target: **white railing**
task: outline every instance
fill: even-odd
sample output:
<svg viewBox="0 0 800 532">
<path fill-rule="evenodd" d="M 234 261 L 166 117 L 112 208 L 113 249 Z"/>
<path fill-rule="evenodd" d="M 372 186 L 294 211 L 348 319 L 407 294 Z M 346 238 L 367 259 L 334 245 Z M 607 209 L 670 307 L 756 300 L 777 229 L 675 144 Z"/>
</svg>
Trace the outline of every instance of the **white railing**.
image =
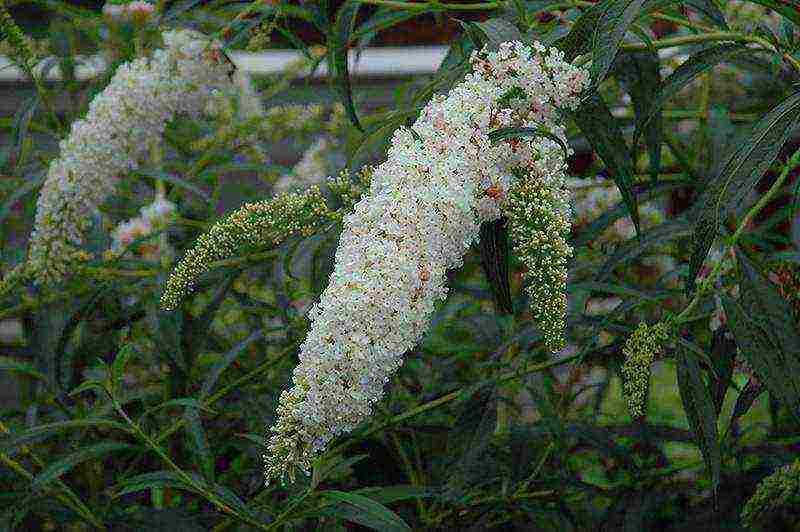
<svg viewBox="0 0 800 532">
<path fill-rule="evenodd" d="M 394 77 L 430 74 L 437 70 L 447 52 L 447 46 L 421 46 L 417 47 L 383 47 L 369 48 L 362 50 L 358 57 L 351 51 L 349 61 L 351 74 L 355 77 Z M 254 76 L 267 75 L 281 72 L 289 64 L 301 58 L 302 54 L 295 50 L 270 50 L 256 53 L 233 52 L 229 54 L 237 67 Z M 100 55 L 80 57 L 76 63 L 76 78 L 81 81 L 96 77 L 107 68 L 107 64 Z M 25 81 L 25 75 L 4 56 L 0 56 L 0 82 Z M 61 74 L 57 65 L 47 70 L 46 80 L 61 80 Z M 327 77 L 327 69 L 324 61 L 313 75 L 317 78 Z M 46 65 L 46 61 L 39 65 L 39 69 Z"/>
</svg>

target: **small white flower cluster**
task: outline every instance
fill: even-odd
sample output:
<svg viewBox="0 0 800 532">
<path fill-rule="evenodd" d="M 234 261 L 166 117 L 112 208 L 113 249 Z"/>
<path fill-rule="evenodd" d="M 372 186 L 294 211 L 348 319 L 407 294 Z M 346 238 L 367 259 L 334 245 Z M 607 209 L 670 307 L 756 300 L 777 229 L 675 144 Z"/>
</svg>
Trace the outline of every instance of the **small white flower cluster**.
<svg viewBox="0 0 800 532">
<path fill-rule="evenodd" d="M 355 205 L 353 213 L 346 217 L 329 284 L 309 314 L 313 325 L 299 352 L 300 363 L 293 373 L 293 387 L 281 394 L 275 424 L 264 455 L 266 479 L 293 477 L 297 469 L 307 473 L 315 455 L 323 451 L 334 436 L 349 432 L 369 416 L 390 377 L 402 363 L 402 355 L 418 343 L 429 326 L 435 303 L 446 296 L 445 272 L 460 265 L 468 248 L 478 238 L 480 222 L 499 218 L 507 206 L 512 177 L 555 189 L 563 185 L 564 160 L 558 143 L 548 139 L 524 139 L 492 143 L 488 133 L 504 127 L 544 127 L 563 137 L 556 109 L 577 106 L 579 92 L 587 85 L 588 73 L 564 61 L 562 52 L 534 43 L 531 48 L 515 41 L 502 44 L 497 52 L 474 53 L 471 59 L 473 71 L 447 94 L 434 96 L 411 128 L 401 127 L 394 134 L 386 161 L 375 169 L 370 193 Z"/>
<path fill-rule="evenodd" d="M 103 15 L 116 22 L 120 22 L 138 19 L 145 20 L 151 16 L 155 10 L 155 5 L 142 0 L 136 0 L 126 3 L 106 3 L 102 8 Z"/>
<path fill-rule="evenodd" d="M 139 216 L 119 224 L 112 232 L 112 244 L 109 256 L 117 256 L 124 252 L 134 242 L 139 239 L 150 235 L 155 232 L 166 229 L 174 217 L 177 211 L 175 204 L 160 195 L 153 202 L 141 208 Z M 145 242 L 135 250 L 145 260 L 156 262 L 160 259 L 159 246 L 157 242 Z"/>
<path fill-rule="evenodd" d="M 195 116 L 202 113 L 214 89 L 234 90 L 229 77 L 230 67 L 212 42 L 197 32 L 180 30 L 164 33 L 165 49 L 155 51 L 150 58 L 141 58 L 119 67 L 106 89 L 91 102 L 86 117 L 73 123 L 70 134 L 60 145 L 60 157 L 52 162 L 38 201 L 36 218 L 29 256 L 32 273 L 39 282 L 56 282 L 64 278 L 73 262 L 87 255 L 80 249 L 92 214 L 114 190 L 117 178 L 136 168 L 147 154 L 153 138 L 160 138 L 168 121 L 180 114 Z"/>
</svg>

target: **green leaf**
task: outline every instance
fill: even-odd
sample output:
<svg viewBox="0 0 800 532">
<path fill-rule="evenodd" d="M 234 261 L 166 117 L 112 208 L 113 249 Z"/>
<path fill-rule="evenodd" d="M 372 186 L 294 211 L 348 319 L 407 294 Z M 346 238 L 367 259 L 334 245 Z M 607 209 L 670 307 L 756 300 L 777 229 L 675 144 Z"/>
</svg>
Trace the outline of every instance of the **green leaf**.
<svg viewBox="0 0 800 532">
<path fill-rule="evenodd" d="M 660 172 L 662 133 L 662 119 L 660 107 L 655 110 L 651 119 L 645 121 L 654 105 L 654 95 L 653 88 L 661 84 L 658 54 L 652 50 L 643 53 L 629 54 L 624 54 L 619 57 L 614 69 L 614 74 L 630 95 L 632 102 L 637 123 L 643 123 L 645 137 L 649 158 L 651 177 L 654 183 Z M 638 139 L 641 132 L 636 131 L 633 139 Z M 634 153 L 637 147 L 634 143 Z"/>
<path fill-rule="evenodd" d="M 707 469 L 712 481 L 714 496 L 716 500 L 720 480 L 721 460 L 721 454 L 717 431 L 715 408 L 711 397 L 701 374 L 697 358 L 683 349 L 677 349 L 676 353 L 678 386 L 681 398 L 689 423 L 706 464 Z"/>
<path fill-rule="evenodd" d="M 334 26 L 331 30 L 328 47 L 329 51 L 329 64 L 331 71 L 331 79 L 341 98 L 347 114 L 354 126 L 360 131 L 364 131 L 356 113 L 352 92 L 348 61 L 348 52 L 358 12 L 361 2 L 357 0 L 347 0 L 338 11 Z"/>
<path fill-rule="evenodd" d="M 40 441 L 49 437 L 75 429 L 98 428 L 104 428 L 118 430 L 127 433 L 131 432 L 128 426 L 113 420 L 105 418 L 85 418 L 49 423 L 35 426 L 29 429 L 20 432 L 7 434 L 0 437 L 0 452 L 16 451 L 22 445 L 36 441 Z"/>
<path fill-rule="evenodd" d="M 46 376 L 42 373 L 34 368 L 32 364 L 15 359 L 11 357 L 4 356 L 0 356 L 0 371 L 9 371 L 19 373 L 39 380 L 46 381 Z"/>
<path fill-rule="evenodd" d="M 565 141 L 561 138 L 545 128 L 523 127 L 507 127 L 492 131 L 488 135 L 490 141 L 495 142 L 507 139 L 530 138 L 542 137 L 557 142 L 564 152 L 565 159 L 569 157 L 569 148 Z"/>
<path fill-rule="evenodd" d="M 171 487 L 197 493 L 196 488 L 187 482 L 173 471 L 157 471 L 138 475 L 123 481 L 115 488 L 113 498 L 118 498 L 127 494 L 157 488 Z M 196 481 L 198 485 L 205 486 L 205 481 L 195 473 L 189 472 L 186 473 Z"/>
<path fill-rule="evenodd" d="M 155 180 L 160 180 L 171 184 L 177 187 L 185 190 L 199 197 L 208 205 L 213 205 L 214 201 L 211 196 L 194 184 L 177 176 L 167 172 L 149 169 L 140 169 L 135 172 L 137 175 L 149 178 Z"/>
<path fill-rule="evenodd" d="M 142 416 L 143 417 L 151 413 L 165 408 L 176 407 L 180 407 L 196 409 L 212 414 L 216 414 L 216 412 L 196 399 L 192 398 L 175 398 L 177 399 L 172 399 L 159 404 L 147 410 Z"/>
<path fill-rule="evenodd" d="M 524 41 L 523 36 L 517 27 L 509 21 L 499 18 L 493 18 L 483 22 L 459 21 L 477 48 L 480 48 L 485 45 L 489 51 L 494 51 L 498 49 L 500 44 L 510 41 Z"/>
<path fill-rule="evenodd" d="M 407 485 L 396 485 L 398 486 L 377 487 L 363 488 L 358 490 L 358 494 L 365 496 L 382 504 L 389 504 L 411 499 L 426 498 L 430 497 L 432 494 L 429 488 Z"/>
<path fill-rule="evenodd" d="M 636 129 L 634 144 L 638 143 L 639 135 L 647 131 L 647 127 L 651 121 L 660 119 L 661 110 L 665 103 L 679 92 L 701 74 L 724 62 L 746 53 L 755 53 L 751 49 L 739 44 L 722 44 L 706 48 L 692 55 L 685 61 L 669 76 L 659 86 L 657 93 L 651 96 L 647 112 L 640 116 L 637 112 Z"/>
<path fill-rule="evenodd" d="M 780 2 L 772 0 L 749 0 L 751 1 L 773 10 L 794 23 L 795 25 L 800 26 L 800 4 L 794 0 L 781 0 Z"/>
<path fill-rule="evenodd" d="M 323 498 L 336 502 L 333 506 L 325 509 L 325 513 L 348 520 L 381 532 L 410 531 L 411 527 L 396 514 L 381 504 L 369 498 L 362 495 L 333 490 L 328 490 L 320 493 Z"/>
<path fill-rule="evenodd" d="M 199 467 L 202 472 L 205 479 L 210 483 L 214 483 L 215 467 L 214 457 L 209 445 L 208 438 L 202 424 L 197 408 L 188 407 L 183 415 L 186 422 L 186 428 L 190 438 L 191 447 L 196 457 Z"/>
<path fill-rule="evenodd" d="M 711 346 L 711 360 L 714 367 L 714 371 L 715 375 L 712 382 L 709 383 L 709 388 L 715 408 L 716 414 L 719 415 L 721 411 L 726 393 L 730 385 L 733 373 L 736 354 L 736 345 L 734 341 L 728 337 L 729 333 L 726 327 L 720 327 L 714 334 Z"/>
<path fill-rule="evenodd" d="M 572 26 L 568 34 L 557 43 L 558 47 L 565 53 L 565 59 L 570 62 L 579 56 L 589 52 L 592 48 L 595 31 L 604 12 L 605 4 L 595 4 L 594 6 L 582 13 Z"/>
<path fill-rule="evenodd" d="M 112 379 L 115 384 L 119 384 L 120 383 L 128 361 L 139 353 L 138 352 L 134 344 L 127 343 L 121 347 L 113 361 L 111 368 Z"/>
<path fill-rule="evenodd" d="M 594 32 L 592 46 L 592 62 L 590 71 L 593 84 L 598 85 L 602 82 L 612 65 L 628 28 L 638 15 L 645 0 L 609 0 L 603 4 L 604 8 Z"/>
<path fill-rule="evenodd" d="M 800 337 L 797 332 L 792 316 L 792 311 L 787 302 L 780 297 L 775 288 L 741 253 L 739 259 L 743 274 L 740 281 L 742 297 L 739 301 L 724 295 L 722 299 L 730 327 L 744 357 L 773 396 L 784 404 L 788 410 L 800 420 L 800 383 L 796 377 L 800 372 Z"/>
<path fill-rule="evenodd" d="M 206 399 L 213 389 L 221 375 L 227 368 L 250 344 L 263 338 L 263 330 L 258 330 L 253 333 L 234 347 L 220 360 L 219 360 L 209 372 L 202 385 L 199 396 L 200 400 Z"/>
<path fill-rule="evenodd" d="M 104 442 L 82 448 L 48 465 L 33 479 L 31 489 L 35 490 L 43 487 L 69 471 L 77 465 L 90 459 L 101 458 L 114 452 L 130 450 L 140 449 L 140 446 L 130 444 L 114 442 Z"/>
<path fill-rule="evenodd" d="M 484 272 L 493 294 L 498 314 L 513 315 L 513 307 L 509 277 L 509 252 L 508 231 L 505 218 L 489 222 L 484 222 L 480 228 L 480 239 L 479 243 L 481 254 L 481 261 Z"/>
<path fill-rule="evenodd" d="M 640 232 L 640 223 L 636 198 L 633 192 L 633 162 L 626 142 L 619 126 L 599 94 L 595 93 L 584 99 L 578 110 L 572 115 L 576 123 L 593 148 L 602 159 L 620 191 L 624 203 L 630 215 L 635 227 L 638 236 Z"/>
<path fill-rule="evenodd" d="M 737 145 L 727 159 L 718 176 L 715 177 L 698 201 L 701 208 L 695 227 L 692 242 L 692 251 L 687 282 L 687 291 L 694 291 L 696 277 L 716 237 L 719 225 L 733 210 L 746 204 L 746 198 L 773 162 L 792 133 L 800 112 L 800 92 L 796 92 L 761 118 L 753 127 L 749 137 Z"/>
<path fill-rule="evenodd" d="M 652 246 L 663 243 L 673 241 L 691 234 L 691 225 L 684 219 L 679 218 L 667 221 L 642 234 L 640 240 L 632 239 L 617 246 L 614 251 L 601 268 L 597 277 L 599 281 L 606 281 L 617 266 L 635 259 L 640 256 Z"/>
<path fill-rule="evenodd" d="M 755 377 L 750 377 L 741 392 L 738 396 L 733 409 L 731 417 L 731 425 L 747 413 L 761 394 L 766 390 L 765 384 Z"/>
</svg>

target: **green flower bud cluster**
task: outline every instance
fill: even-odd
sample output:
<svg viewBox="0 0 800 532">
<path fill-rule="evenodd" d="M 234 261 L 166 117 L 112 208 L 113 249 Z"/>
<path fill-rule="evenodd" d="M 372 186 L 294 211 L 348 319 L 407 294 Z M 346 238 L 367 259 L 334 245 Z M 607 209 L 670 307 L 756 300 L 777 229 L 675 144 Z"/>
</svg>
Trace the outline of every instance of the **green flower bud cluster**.
<svg viewBox="0 0 800 532">
<path fill-rule="evenodd" d="M 642 322 L 628 339 L 623 348 L 625 360 L 622 367 L 623 385 L 631 416 L 636 419 L 644 416 L 649 385 L 650 375 L 650 368 L 657 355 L 663 348 L 669 337 L 669 330 L 665 323 L 661 322 L 651 326 Z"/>
<path fill-rule="evenodd" d="M 10 59 L 16 63 L 29 75 L 33 75 L 33 67 L 36 62 L 36 57 L 32 48 L 30 39 L 25 35 L 13 19 L 5 4 L 0 4 L 0 28 L 4 37 L 3 42 L 5 42 L 12 53 Z"/>
<path fill-rule="evenodd" d="M 747 502 L 741 514 L 742 523 L 749 528 L 763 522 L 773 515 L 775 511 L 783 507 L 800 504 L 800 459 L 790 464 L 785 465 L 772 474 L 761 481 L 754 494 Z"/>
<path fill-rule="evenodd" d="M 189 250 L 170 275 L 160 304 L 164 310 L 174 310 L 189 292 L 197 279 L 212 267 L 212 262 L 236 256 L 244 246 L 277 246 L 292 236 L 309 236 L 324 223 L 337 220 L 339 216 L 329 208 L 325 199 L 318 187 L 313 186 L 304 191 L 284 194 L 258 202 L 246 204 L 224 219 L 216 223 L 210 231 L 200 236 L 193 248 Z"/>
<path fill-rule="evenodd" d="M 555 353 L 565 346 L 564 334 L 567 308 L 566 286 L 567 280 L 567 261 L 573 250 L 567 243 L 570 227 L 568 196 L 563 188 L 539 179 L 518 179 L 510 188 L 506 212 L 515 253 L 526 267 L 527 291 L 533 316 L 543 334 L 546 347 Z"/>
</svg>

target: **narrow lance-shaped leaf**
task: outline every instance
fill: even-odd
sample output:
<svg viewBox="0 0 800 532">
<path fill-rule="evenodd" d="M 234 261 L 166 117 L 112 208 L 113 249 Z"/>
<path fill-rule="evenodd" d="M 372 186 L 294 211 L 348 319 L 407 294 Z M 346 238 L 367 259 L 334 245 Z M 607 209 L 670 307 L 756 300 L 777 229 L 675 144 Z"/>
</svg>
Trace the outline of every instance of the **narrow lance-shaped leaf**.
<svg viewBox="0 0 800 532">
<path fill-rule="evenodd" d="M 737 344 L 748 363 L 771 394 L 787 407 L 790 412 L 800 417 L 800 394 L 797 388 L 796 375 L 800 374 L 800 368 L 795 353 L 787 353 L 783 351 L 773 325 L 748 311 L 736 300 L 724 294 L 722 299 L 730 327 L 734 334 Z"/>
<path fill-rule="evenodd" d="M 565 53 L 565 60 L 572 61 L 577 57 L 590 51 L 596 28 L 603 13 L 603 4 L 594 4 L 596 5 L 582 13 L 572 26 L 569 33 L 563 38 L 557 42 L 557 46 Z"/>
<path fill-rule="evenodd" d="M 565 158 L 569 157 L 569 148 L 563 139 L 553 133 L 545 128 L 521 127 L 508 127 L 495 130 L 489 133 L 488 137 L 493 142 L 507 139 L 526 138 L 533 138 L 537 137 L 546 138 L 558 143 L 564 152 Z"/>
<path fill-rule="evenodd" d="M 737 398 L 731 417 L 731 425 L 747 413 L 758 398 L 766 389 L 763 383 L 756 377 L 751 377 L 746 384 Z"/>
<path fill-rule="evenodd" d="M 362 495 L 333 490 L 322 491 L 321 496 L 336 503 L 326 513 L 344 518 L 375 530 L 390 532 L 402 532 L 412 530 L 399 516 L 381 504 L 369 498 Z"/>
<path fill-rule="evenodd" d="M 509 258 L 508 231 L 505 218 L 482 224 L 480 230 L 480 240 L 481 258 L 483 269 L 494 296 L 498 314 L 513 315 L 513 307 L 509 281 L 509 269 L 508 264 Z"/>
<path fill-rule="evenodd" d="M 634 138 L 634 144 L 638 143 L 639 136 L 646 131 L 649 122 L 660 118 L 661 109 L 668 100 L 674 96 L 700 75 L 721 63 L 746 53 L 760 53 L 739 44 L 723 44 L 709 47 L 692 55 L 661 83 L 656 95 L 652 96 L 647 112 L 641 115 L 637 113 L 636 130 Z"/>
<path fill-rule="evenodd" d="M 348 51 L 358 12 L 361 2 L 357 0 L 348 0 L 339 10 L 335 23 L 329 38 L 329 60 L 332 76 L 331 78 L 342 99 L 346 112 L 351 121 L 356 128 L 363 132 L 363 128 L 358 118 L 353 99 L 348 60 Z"/>
<path fill-rule="evenodd" d="M 719 175 L 715 177 L 703 194 L 700 200 L 702 207 L 696 223 L 692 240 L 692 251 L 687 282 L 687 291 L 694 291 L 695 279 L 716 236 L 719 224 L 736 208 L 744 204 L 746 197 L 771 165 L 792 133 L 800 112 L 800 92 L 796 92 L 761 118 L 754 126 L 748 138 L 738 145 L 729 156 Z"/>
<path fill-rule="evenodd" d="M 605 103 L 598 93 L 594 93 L 584 100 L 578 110 L 573 114 L 574 120 L 594 149 L 602 159 L 620 191 L 624 203 L 632 219 L 638 236 L 640 232 L 640 222 L 636 197 L 633 192 L 633 162 L 626 142 L 619 126 Z"/>
<path fill-rule="evenodd" d="M 644 0 L 611 0 L 603 4 L 605 8 L 595 29 L 592 44 L 593 51 L 592 55 L 591 76 L 593 83 L 597 85 L 602 82 L 613 63 L 626 32 L 641 10 Z"/>
<path fill-rule="evenodd" d="M 711 479 L 715 498 L 719 487 L 721 464 L 721 454 L 717 431 L 715 408 L 710 394 L 702 377 L 697 358 L 681 348 L 676 351 L 678 388 L 689 423 L 702 454 Z"/>
<path fill-rule="evenodd" d="M 140 447 L 135 445 L 115 442 L 105 442 L 82 448 L 51 463 L 36 476 L 32 482 L 31 489 L 38 489 L 68 472 L 77 465 L 88 460 L 93 459 L 101 458 L 114 452 L 136 449 Z"/>
<path fill-rule="evenodd" d="M 662 132 L 662 120 L 660 108 L 655 109 L 650 120 L 644 120 L 651 112 L 654 102 L 653 87 L 659 86 L 661 82 L 659 66 L 659 58 L 656 52 L 648 51 L 643 53 L 631 54 L 625 54 L 619 57 L 614 71 L 616 76 L 630 94 L 637 123 L 643 123 L 645 139 L 646 140 L 652 181 L 656 181 L 660 172 Z M 640 132 L 636 131 L 633 139 L 638 139 Z M 633 149 L 635 154 L 637 147 L 635 143 Z"/>
<path fill-rule="evenodd" d="M 506 20 L 498 18 L 494 18 L 481 22 L 461 22 L 462 26 L 467 34 L 473 41 L 477 48 L 485 44 L 489 50 L 496 50 L 500 44 L 509 41 L 522 41 L 523 37 L 518 28 L 510 22 Z"/>
</svg>

